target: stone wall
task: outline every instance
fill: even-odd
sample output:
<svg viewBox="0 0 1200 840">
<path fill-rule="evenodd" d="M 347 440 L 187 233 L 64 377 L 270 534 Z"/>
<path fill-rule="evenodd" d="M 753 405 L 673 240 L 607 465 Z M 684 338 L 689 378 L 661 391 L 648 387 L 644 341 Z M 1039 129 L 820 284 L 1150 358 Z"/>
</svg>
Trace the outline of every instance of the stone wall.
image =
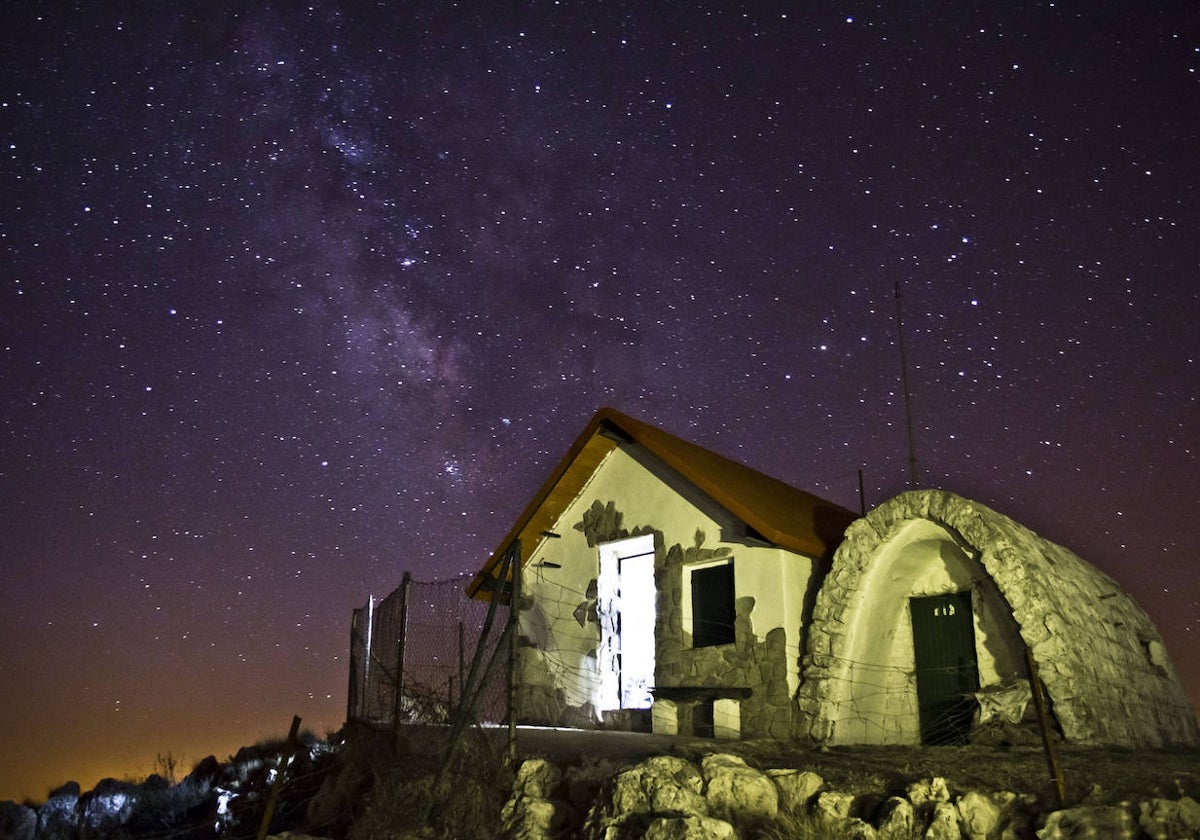
<svg viewBox="0 0 1200 840">
<path fill-rule="evenodd" d="M 739 703 L 742 737 L 790 737 L 794 732 L 795 707 L 789 692 L 787 674 L 789 666 L 785 629 L 773 627 L 762 640 L 756 635 L 753 622 L 754 597 L 741 597 L 736 600 L 735 643 L 694 649 L 685 637 L 683 607 L 683 567 L 730 555 L 730 547 L 704 548 L 704 534 L 698 533 L 693 546 L 671 545 L 655 574 L 659 581 L 658 602 L 659 626 L 656 633 L 656 676 L 659 687 L 746 687 L 752 692 Z M 679 732 L 692 732 L 691 706 L 680 703 Z"/>
<path fill-rule="evenodd" d="M 1155 627 L 1137 603 L 1111 579 L 1079 557 L 987 507 L 944 491 L 912 491 L 894 498 L 851 525 L 817 597 L 797 702 L 811 736 L 828 741 L 847 690 L 848 649 L 853 627 L 868 626 L 874 616 L 855 610 L 864 581 L 889 542 L 912 521 L 926 519 L 951 531 L 991 577 L 1015 619 L 1021 643 L 1029 646 L 1053 705 L 1053 712 L 1066 739 L 1082 744 L 1151 747 L 1200 744 L 1195 716 Z"/>
</svg>

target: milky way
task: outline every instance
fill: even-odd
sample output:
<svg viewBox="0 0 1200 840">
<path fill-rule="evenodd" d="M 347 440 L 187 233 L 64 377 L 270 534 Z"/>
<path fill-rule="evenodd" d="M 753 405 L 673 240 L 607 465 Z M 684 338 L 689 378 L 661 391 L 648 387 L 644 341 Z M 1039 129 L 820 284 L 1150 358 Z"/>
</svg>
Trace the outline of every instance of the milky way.
<svg viewBox="0 0 1200 840">
<path fill-rule="evenodd" d="M 0 797 L 42 796 L 56 782 L 146 771 L 158 751 L 193 760 L 284 731 L 293 713 L 320 734 L 343 719 L 350 609 L 395 587 L 404 570 L 425 581 L 475 570 L 593 411 L 607 404 L 856 510 L 860 467 L 870 504 L 904 489 L 909 479 L 895 293 L 900 288 L 920 481 L 980 500 L 1082 555 L 1129 588 L 1157 622 L 1194 699 L 1200 695 L 1198 390 L 1200 57 L 1196 11 L 1153 4 L 926 4 L 925 10 L 717 3 L 651 11 L 646 4 L 312 3 L 254 9 L 12 3 L 3 14 L 0 360 L 0 639 Z"/>
</svg>

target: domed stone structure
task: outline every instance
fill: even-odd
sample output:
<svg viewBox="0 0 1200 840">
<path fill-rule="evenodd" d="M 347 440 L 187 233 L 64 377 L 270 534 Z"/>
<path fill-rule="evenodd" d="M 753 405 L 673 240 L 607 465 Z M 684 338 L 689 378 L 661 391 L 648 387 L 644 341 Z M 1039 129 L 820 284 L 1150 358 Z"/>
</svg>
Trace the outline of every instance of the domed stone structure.
<svg viewBox="0 0 1200 840">
<path fill-rule="evenodd" d="M 1110 578 L 1079 557 L 991 509 L 946 491 L 910 491 L 890 500 L 849 526 L 818 593 L 809 628 L 798 702 L 812 738 L 830 744 L 962 742 L 988 708 L 988 694 L 1017 696 L 1022 710 L 1029 695 L 1029 658 L 1034 662 L 1048 694 L 1052 714 L 1066 740 L 1080 744 L 1155 747 L 1200 744 L 1195 716 L 1157 630 L 1139 605 Z"/>
</svg>

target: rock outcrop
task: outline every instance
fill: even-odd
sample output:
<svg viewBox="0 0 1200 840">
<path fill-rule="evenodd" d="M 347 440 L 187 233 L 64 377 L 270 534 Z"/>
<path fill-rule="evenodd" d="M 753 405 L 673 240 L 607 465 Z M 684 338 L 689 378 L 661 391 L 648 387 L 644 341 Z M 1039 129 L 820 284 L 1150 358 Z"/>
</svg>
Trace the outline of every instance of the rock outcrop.
<svg viewBox="0 0 1200 840">
<path fill-rule="evenodd" d="M 1200 805 L 1187 796 L 1174 800 L 1155 798 L 1113 805 L 1083 805 L 1039 814 L 1037 796 L 1023 792 L 965 790 L 944 777 L 927 777 L 909 784 L 903 796 L 860 795 L 828 787 L 823 779 L 811 771 L 783 768 L 757 770 L 739 756 L 718 753 L 706 756 L 697 763 L 675 756 L 657 756 L 620 770 L 600 784 L 587 815 L 563 800 L 565 775 L 544 759 L 527 760 L 518 771 L 509 803 L 505 806 L 500 837 L 510 840 L 549 840 L 568 836 L 592 840 L 699 840 L 705 838 L 749 840 L 771 830 L 775 836 L 834 836 L 862 840 L 1015 840 L 1036 837 L 1043 840 L 1090 837 L 1200 839 Z"/>
</svg>

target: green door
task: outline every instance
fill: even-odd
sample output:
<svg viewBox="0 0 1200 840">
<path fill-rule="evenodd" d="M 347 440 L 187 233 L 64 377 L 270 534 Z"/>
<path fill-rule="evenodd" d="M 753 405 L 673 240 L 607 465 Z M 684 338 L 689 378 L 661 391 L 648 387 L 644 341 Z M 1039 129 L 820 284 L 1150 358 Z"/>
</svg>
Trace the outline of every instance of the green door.
<svg viewBox="0 0 1200 840">
<path fill-rule="evenodd" d="M 914 642 L 915 666 L 922 742 L 928 744 L 956 744 L 965 742 L 971 729 L 976 703 L 974 695 L 979 686 L 970 591 L 935 596 L 911 598 L 910 605 Z"/>
</svg>

